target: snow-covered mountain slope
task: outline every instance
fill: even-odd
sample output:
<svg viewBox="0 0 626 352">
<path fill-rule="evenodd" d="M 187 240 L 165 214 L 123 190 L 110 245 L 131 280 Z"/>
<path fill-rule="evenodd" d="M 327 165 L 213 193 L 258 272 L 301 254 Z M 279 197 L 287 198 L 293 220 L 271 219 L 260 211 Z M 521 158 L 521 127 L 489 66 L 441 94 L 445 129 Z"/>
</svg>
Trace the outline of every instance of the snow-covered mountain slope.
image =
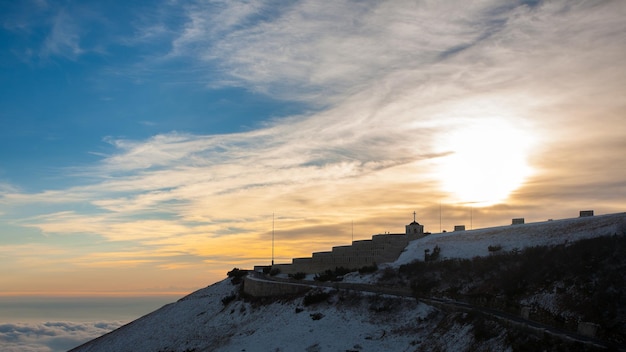
<svg viewBox="0 0 626 352">
<path fill-rule="evenodd" d="M 175 303 L 168 305 L 121 328 L 82 346 L 73 351 L 223 351 L 338 351 L 355 350 L 376 351 L 397 351 L 402 350 L 419 340 L 420 336 L 407 332 L 420 330 L 420 323 L 427 319 L 433 308 L 410 299 L 386 298 L 378 296 L 349 294 L 331 296 L 328 302 L 304 306 L 301 298 L 283 300 L 265 304 L 236 300 L 225 305 L 221 302 L 222 298 L 229 296 L 236 287 L 227 279 L 194 293 Z"/>
<path fill-rule="evenodd" d="M 305 306 L 303 297 L 284 299 L 247 300 L 237 299 L 230 301 L 224 299 L 238 293 L 239 287 L 227 279 L 196 292 L 97 339 L 72 350 L 76 352 L 133 351 L 329 351 L 428 351 L 433 344 L 444 350 L 503 350 L 509 348 L 505 341 L 506 334 L 502 327 L 481 327 L 492 335 L 487 341 L 476 341 L 477 329 L 472 321 L 457 313 L 438 314 L 437 309 L 411 299 L 345 291 L 335 292 L 321 302 Z M 488 246 L 501 246 L 503 251 L 541 245 L 561 244 L 586 238 L 625 233 L 626 229 L 626 213 L 551 221 L 546 222 L 430 235 L 410 243 L 396 262 L 388 265 L 395 267 L 424 257 L 424 250 L 440 246 L 442 257 L 468 258 L 489 255 Z M 352 274 L 345 276 L 348 282 L 374 282 L 376 274 L 367 276 Z"/>
<path fill-rule="evenodd" d="M 424 249 L 432 249 L 437 245 L 441 250 L 441 258 L 470 258 L 489 255 L 489 246 L 500 246 L 502 251 L 520 250 L 527 247 L 547 245 L 558 245 L 583 239 L 607 235 L 622 234 L 626 232 L 626 213 L 619 213 L 596 216 L 566 219 L 516 225 L 511 225 L 473 230 L 432 234 L 411 242 L 393 265 L 398 266 L 416 260 L 424 260 Z"/>
</svg>

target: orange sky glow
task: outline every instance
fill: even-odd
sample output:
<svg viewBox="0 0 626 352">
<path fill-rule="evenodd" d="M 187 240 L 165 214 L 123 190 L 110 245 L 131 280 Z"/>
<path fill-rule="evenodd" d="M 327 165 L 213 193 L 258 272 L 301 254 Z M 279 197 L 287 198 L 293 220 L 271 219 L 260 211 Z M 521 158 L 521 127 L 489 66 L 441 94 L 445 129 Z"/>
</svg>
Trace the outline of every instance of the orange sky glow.
<svg viewBox="0 0 626 352">
<path fill-rule="evenodd" d="M 144 138 L 102 136 L 109 150 L 91 154 L 96 159 L 76 165 L 57 165 L 57 183 L 34 190 L 0 175 L 0 245 L 0 295 L 147 295 L 188 293 L 222 279 L 232 267 L 246 268 L 271 263 L 273 229 L 277 264 L 381 233 L 402 233 L 415 214 L 425 230 L 435 233 L 463 224 L 469 229 L 510 224 L 512 218 L 524 217 L 528 222 L 577 217 L 580 210 L 593 209 L 598 214 L 626 211 L 626 20 L 626 2 L 616 1 L 597 3 L 556 1 L 513 5 L 504 12 L 496 1 L 461 7 L 435 3 L 392 1 L 361 5 L 358 12 L 342 2 L 325 6 L 305 1 L 275 11 L 267 21 L 249 22 L 239 17 L 235 2 L 223 5 L 232 17 L 216 19 L 202 6 L 184 7 L 185 26 L 167 40 L 169 51 L 160 55 L 159 62 L 185 57 L 196 63 L 196 69 L 215 64 L 223 76 L 219 80 L 203 82 L 202 90 L 217 90 L 232 86 L 243 87 L 253 94 L 282 101 L 303 103 L 306 107 L 286 116 L 272 117 L 226 133 L 198 133 L 193 130 L 164 130 Z"/>
</svg>

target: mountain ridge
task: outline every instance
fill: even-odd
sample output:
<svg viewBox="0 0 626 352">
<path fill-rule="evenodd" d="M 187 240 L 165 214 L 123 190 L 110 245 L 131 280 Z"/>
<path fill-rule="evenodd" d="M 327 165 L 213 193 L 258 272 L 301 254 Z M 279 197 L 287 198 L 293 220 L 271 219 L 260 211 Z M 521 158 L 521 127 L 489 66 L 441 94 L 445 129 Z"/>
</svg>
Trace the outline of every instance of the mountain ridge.
<svg viewBox="0 0 626 352">
<path fill-rule="evenodd" d="M 413 299 L 345 290 L 317 289 L 304 295 L 259 299 L 240 294 L 241 286 L 226 279 L 182 298 L 103 336 L 75 348 L 72 352 L 133 351 L 187 352 L 196 351 L 373 351 L 486 350 L 515 350 L 518 344 L 533 342 L 532 338 L 483 317 L 477 318 L 463 312 L 446 312 Z M 442 255 L 450 259 L 454 252 L 461 259 L 471 254 L 468 247 L 487 256 L 494 254 L 487 249 L 499 243 L 503 252 L 543 245 L 552 246 L 573 243 L 586 238 L 623 235 L 626 228 L 626 212 L 593 217 L 558 220 L 548 222 L 502 227 L 501 235 L 494 234 L 495 228 L 434 235 L 411 242 L 395 263 L 384 265 L 374 274 L 364 275 L 353 273 L 345 276 L 344 281 L 352 282 L 376 283 L 393 271 L 416 260 L 423 260 L 424 248 L 440 245 Z M 571 346 L 558 341 L 546 342 L 546 336 L 539 340 L 567 350 Z M 472 241 L 473 245 L 455 252 L 455 243 Z M 320 302 L 306 304 L 306 297 L 321 296 Z M 558 228 L 548 235 L 538 236 L 545 229 Z M 577 348 L 593 350 L 594 346 L 576 345 Z"/>
</svg>

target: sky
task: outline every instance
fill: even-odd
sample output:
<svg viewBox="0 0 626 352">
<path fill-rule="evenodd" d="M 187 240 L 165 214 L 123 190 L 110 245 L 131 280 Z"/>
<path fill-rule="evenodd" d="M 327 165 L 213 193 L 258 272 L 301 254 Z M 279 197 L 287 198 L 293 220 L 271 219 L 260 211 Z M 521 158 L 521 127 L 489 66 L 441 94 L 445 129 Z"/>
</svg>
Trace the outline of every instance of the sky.
<svg viewBox="0 0 626 352">
<path fill-rule="evenodd" d="M 527 222 L 578 216 L 580 210 L 593 209 L 598 215 L 626 210 L 626 2 L 622 1 L 313 1 L 27 1 L 0 1 L 0 266 L 0 295 L 153 295 L 191 292 L 221 279 L 234 267 L 248 268 L 272 262 L 286 262 L 378 233 L 401 233 L 414 216 L 431 233 L 465 224 L 467 229 L 509 224 L 512 218 L 524 217 Z"/>
</svg>

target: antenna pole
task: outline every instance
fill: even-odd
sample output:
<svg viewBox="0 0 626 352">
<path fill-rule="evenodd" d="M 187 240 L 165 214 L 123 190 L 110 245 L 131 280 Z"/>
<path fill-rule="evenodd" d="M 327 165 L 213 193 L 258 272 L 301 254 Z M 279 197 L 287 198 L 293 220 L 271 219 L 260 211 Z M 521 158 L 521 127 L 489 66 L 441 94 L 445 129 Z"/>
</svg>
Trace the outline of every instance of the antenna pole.
<svg viewBox="0 0 626 352">
<path fill-rule="evenodd" d="M 272 225 L 272 259 L 271 263 L 273 267 L 274 264 L 274 214 L 273 212 Z"/>
<path fill-rule="evenodd" d="M 440 234 L 442 231 L 442 206 L 440 201 L 440 208 L 439 206 L 440 214 L 439 218 L 440 222 Z"/>
<path fill-rule="evenodd" d="M 354 242 L 354 223 L 352 219 L 352 242 Z"/>
</svg>

